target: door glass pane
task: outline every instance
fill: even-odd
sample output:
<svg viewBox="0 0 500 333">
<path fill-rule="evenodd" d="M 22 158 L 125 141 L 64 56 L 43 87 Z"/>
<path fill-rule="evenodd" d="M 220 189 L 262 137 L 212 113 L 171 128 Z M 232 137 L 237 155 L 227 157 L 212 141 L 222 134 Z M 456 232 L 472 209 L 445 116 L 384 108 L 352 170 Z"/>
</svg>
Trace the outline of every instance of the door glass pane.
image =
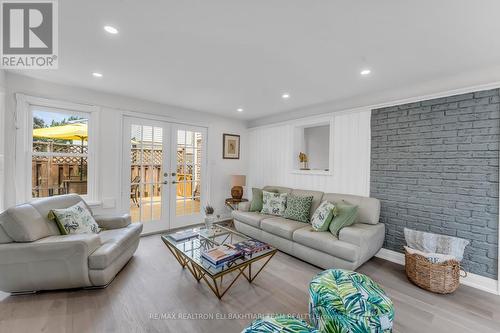
<svg viewBox="0 0 500 333">
<path fill-rule="evenodd" d="M 159 127 L 139 125 L 131 125 L 131 182 L 130 205 L 130 212 L 133 222 L 139 221 L 144 222 L 161 220 L 162 216 L 162 203 L 163 163 L 163 128 Z"/>
<path fill-rule="evenodd" d="M 183 130 L 177 130 L 177 156 L 176 161 L 177 179 L 178 183 L 176 189 L 176 216 L 196 214 L 200 214 L 201 180 L 201 165 L 203 137 L 201 133 L 195 131 Z"/>
</svg>

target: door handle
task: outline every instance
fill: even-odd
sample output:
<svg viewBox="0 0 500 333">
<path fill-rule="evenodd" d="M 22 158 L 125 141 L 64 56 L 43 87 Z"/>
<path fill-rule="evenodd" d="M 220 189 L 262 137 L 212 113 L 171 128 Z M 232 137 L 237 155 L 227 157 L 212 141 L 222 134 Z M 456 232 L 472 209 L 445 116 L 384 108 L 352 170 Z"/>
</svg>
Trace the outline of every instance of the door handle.
<svg viewBox="0 0 500 333">
<path fill-rule="evenodd" d="M 168 184 L 168 181 L 164 181 L 163 184 L 166 185 Z"/>
<path fill-rule="evenodd" d="M 172 181 L 172 184 L 177 184 L 179 182 L 177 181 Z"/>
<path fill-rule="evenodd" d="M 172 175 L 170 176 L 176 176 L 176 173 L 174 172 L 170 174 Z"/>
</svg>

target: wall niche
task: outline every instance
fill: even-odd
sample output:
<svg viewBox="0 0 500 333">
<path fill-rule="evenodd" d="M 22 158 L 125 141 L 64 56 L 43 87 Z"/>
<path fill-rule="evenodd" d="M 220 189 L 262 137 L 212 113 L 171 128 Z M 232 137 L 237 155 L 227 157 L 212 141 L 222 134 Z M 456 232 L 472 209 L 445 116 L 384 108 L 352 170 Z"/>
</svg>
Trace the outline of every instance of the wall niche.
<svg viewBox="0 0 500 333">
<path fill-rule="evenodd" d="M 306 124 L 295 125 L 293 130 L 294 138 L 294 142 L 292 170 L 293 173 L 308 174 L 319 174 L 330 175 L 332 170 L 333 162 L 333 121 L 331 117 L 324 119 L 317 119 Z"/>
</svg>

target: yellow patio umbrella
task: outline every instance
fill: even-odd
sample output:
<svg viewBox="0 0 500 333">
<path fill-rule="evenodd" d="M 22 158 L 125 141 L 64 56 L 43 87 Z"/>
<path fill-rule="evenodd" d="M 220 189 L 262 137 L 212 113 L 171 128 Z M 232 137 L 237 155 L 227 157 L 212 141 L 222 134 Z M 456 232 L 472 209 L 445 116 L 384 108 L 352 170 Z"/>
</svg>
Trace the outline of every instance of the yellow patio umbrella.
<svg viewBox="0 0 500 333">
<path fill-rule="evenodd" d="M 44 128 L 38 128 L 33 130 L 33 137 L 49 139 L 58 140 L 81 140 L 81 152 L 83 155 L 84 147 L 84 141 L 88 139 L 88 128 L 87 123 L 72 123 L 64 125 Z M 80 180 L 83 180 L 83 157 L 80 157 Z"/>
<path fill-rule="evenodd" d="M 72 123 L 72 124 L 43 128 L 38 128 L 33 130 L 33 137 L 45 138 L 48 139 L 71 140 L 81 140 L 82 142 L 87 139 L 88 135 L 88 127 L 86 123 Z"/>
</svg>

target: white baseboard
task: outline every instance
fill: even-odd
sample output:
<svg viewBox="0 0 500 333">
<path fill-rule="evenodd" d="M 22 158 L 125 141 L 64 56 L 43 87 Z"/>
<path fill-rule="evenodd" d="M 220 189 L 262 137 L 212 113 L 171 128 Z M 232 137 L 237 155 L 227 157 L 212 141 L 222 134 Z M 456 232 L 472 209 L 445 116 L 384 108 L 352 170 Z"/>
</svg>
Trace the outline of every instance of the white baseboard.
<svg viewBox="0 0 500 333">
<path fill-rule="evenodd" d="M 460 280 L 461 284 L 468 286 L 487 292 L 497 295 L 500 295 L 500 286 L 499 281 L 468 272 L 466 277 Z M 405 261 L 404 254 L 395 251 L 382 248 L 375 256 L 379 258 L 387 260 L 393 262 L 397 264 L 404 265 Z"/>
</svg>

